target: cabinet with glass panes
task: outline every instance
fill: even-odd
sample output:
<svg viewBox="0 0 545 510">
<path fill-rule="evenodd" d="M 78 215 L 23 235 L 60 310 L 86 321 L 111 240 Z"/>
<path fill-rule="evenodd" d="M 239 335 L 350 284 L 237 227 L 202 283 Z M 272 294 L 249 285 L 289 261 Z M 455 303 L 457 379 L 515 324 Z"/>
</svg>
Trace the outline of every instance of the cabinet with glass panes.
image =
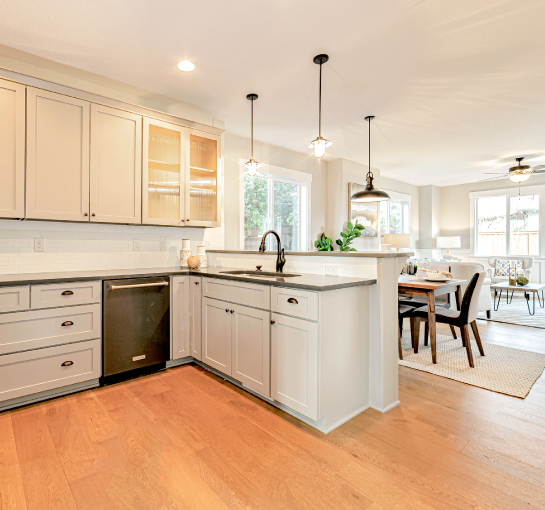
<svg viewBox="0 0 545 510">
<path fill-rule="evenodd" d="M 220 189 L 219 185 L 220 179 L 220 138 L 214 135 L 195 130 L 188 130 L 188 141 L 187 160 L 189 169 L 187 186 L 186 219 L 186 226 L 198 226 L 211 227 L 220 225 Z"/>
</svg>

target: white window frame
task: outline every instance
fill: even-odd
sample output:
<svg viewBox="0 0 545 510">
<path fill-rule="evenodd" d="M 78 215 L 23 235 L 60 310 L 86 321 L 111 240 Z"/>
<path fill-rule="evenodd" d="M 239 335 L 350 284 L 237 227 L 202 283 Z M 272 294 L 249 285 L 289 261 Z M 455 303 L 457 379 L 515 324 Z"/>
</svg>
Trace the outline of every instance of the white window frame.
<svg viewBox="0 0 545 510">
<path fill-rule="evenodd" d="M 268 192 L 268 211 L 273 211 L 273 190 L 274 182 L 280 182 L 299 185 L 299 251 L 307 251 L 310 249 L 311 215 L 311 193 L 312 175 L 307 173 L 266 164 L 263 164 L 255 176 L 267 178 L 269 187 Z M 244 194 L 245 190 L 244 185 L 244 178 L 246 173 L 244 164 L 247 160 L 239 159 L 240 175 L 240 191 L 241 195 L 240 218 L 240 233 L 239 246 L 240 250 L 244 250 L 244 209 L 245 205 Z M 273 229 L 271 218 L 267 218 L 267 230 Z M 306 228 L 302 227 L 306 224 Z"/>
<path fill-rule="evenodd" d="M 394 191 L 384 190 L 389 195 L 391 199 L 388 203 L 393 202 L 408 202 L 407 219 L 403 213 L 402 221 L 404 224 L 406 219 L 407 228 L 407 232 L 402 232 L 408 234 L 412 234 L 411 222 L 412 214 L 412 210 L 411 195 Z M 380 228 L 380 203 L 379 205 L 379 231 L 382 239 L 383 234 Z M 390 219 L 388 214 L 386 221 L 388 226 L 388 233 L 389 229 Z"/>
<path fill-rule="evenodd" d="M 478 244 L 477 237 L 478 233 L 477 226 L 477 198 L 488 198 L 501 196 L 505 197 L 506 203 L 506 256 L 518 256 L 510 253 L 510 236 L 511 232 L 510 219 L 510 198 L 519 196 L 519 187 L 515 188 L 511 188 L 469 193 L 470 201 L 470 234 L 471 252 L 474 257 L 479 257 L 484 258 L 494 256 L 491 254 L 478 254 Z M 539 232 L 539 253 L 536 255 L 528 255 L 539 259 L 544 251 L 543 245 L 545 238 L 541 234 L 541 229 L 545 222 L 545 186 L 541 185 L 535 185 L 521 187 L 520 192 L 520 196 L 539 195 L 539 223 L 540 227 Z"/>
</svg>

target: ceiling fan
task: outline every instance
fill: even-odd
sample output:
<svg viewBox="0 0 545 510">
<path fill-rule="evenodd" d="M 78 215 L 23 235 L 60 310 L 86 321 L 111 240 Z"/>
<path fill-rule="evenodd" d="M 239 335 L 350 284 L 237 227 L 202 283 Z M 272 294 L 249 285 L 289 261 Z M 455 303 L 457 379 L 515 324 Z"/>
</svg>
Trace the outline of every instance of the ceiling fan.
<svg viewBox="0 0 545 510">
<path fill-rule="evenodd" d="M 532 174 L 545 173 L 545 165 L 540 165 L 533 167 L 529 165 L 523 165 L 522 161 L 525 157 L 516 157 L 517 165 L 509 168 L 509 170 L 507 173 L 485 172 L 485 174 L 496 175 L 498 176 L 486 179 L 482 179 L 481 181 L 484 181 L 503 178 L 508 177 L 512 182 L 519 183 L 523 182 L 529 179 Z"/>
</svg>

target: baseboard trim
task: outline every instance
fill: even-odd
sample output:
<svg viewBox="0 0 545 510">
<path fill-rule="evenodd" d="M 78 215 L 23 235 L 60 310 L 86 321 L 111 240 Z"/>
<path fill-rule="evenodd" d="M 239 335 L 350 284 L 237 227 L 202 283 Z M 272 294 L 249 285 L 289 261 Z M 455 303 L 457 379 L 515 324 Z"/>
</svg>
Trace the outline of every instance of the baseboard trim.
<svg viewBox="0 0 545 510">
<path fill-rule="evenodd" d="M 181 358 L 177 359 L 169 360 L 166 362 L 166 369 L 171 368 L 187 364 L 189 363 L 198 362 L 197 360 L 190 356 L 188 357 Z"/>
<path fill-rule="evenodd" d="M 400 404 L 400 401 L 398 400 L 393 403 L 389 405 L 384 408 L 380 408 L 371 404 L 369 407 L 382 413 L 385 413 L 392 409 Z"/>
<path fill-rule="evenodd" d="M 56 389 L 48 390 L 26 396 L 20 397 L 6 401 L 0 403 L 0 412 L 44 401 L 89 389 L 99 387 L 99 379 L 94 379 L 89 381 L 74 384 Z"/>
</svg>

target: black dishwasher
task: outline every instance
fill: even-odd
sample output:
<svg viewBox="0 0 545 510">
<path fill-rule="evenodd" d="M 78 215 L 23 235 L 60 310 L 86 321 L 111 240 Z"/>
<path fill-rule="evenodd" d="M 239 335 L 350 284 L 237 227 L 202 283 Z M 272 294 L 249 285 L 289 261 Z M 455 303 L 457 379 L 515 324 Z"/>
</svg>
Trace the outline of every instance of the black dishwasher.
<svg viewBox="0 0 545 510">
<path fill-rule="evenodd" d="M 168 277 L 146 278 L 103 281 L 103 374 L 102 383 L 107 384 L 142 374 L 164 369 L 170 356 L 170 286 Z"/>
</svg>

